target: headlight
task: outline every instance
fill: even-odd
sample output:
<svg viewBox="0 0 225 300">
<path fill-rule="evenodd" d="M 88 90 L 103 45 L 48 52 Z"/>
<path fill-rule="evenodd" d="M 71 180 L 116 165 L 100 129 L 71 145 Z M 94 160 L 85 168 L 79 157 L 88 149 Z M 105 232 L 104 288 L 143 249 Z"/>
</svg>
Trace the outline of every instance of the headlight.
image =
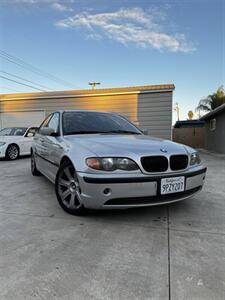
<svg viewBox="0 0 225 300">
<path fill-rule="evenodd" d="M 103 170 L 110 171 L 114 171 L 116 169 L 116 165 L 113 158 L 102 158 L 100 162 L 100 166 Z"/>
<path fill-rule="evenodd" d="M 190 165 L 194 165 L 202 163 L 201 162 L 201 160 L 199 155 L 198 152 L 195 152 L 191 154 L 190 163 Z"/>
<path fill-rule="evenodd" d="M 87 166 L 93 169 L 106 171 L 123 170 L 127 171 L 138 170 L 139 168 L 137 164 L 132 160 L 127 158 L 87 158 L 86 161 Z"/>
<path fill-rule="evenodd" d="M 5 145 L 7 143 L 3 142 L 0 142 L 0 147 Z"/>
</svg>

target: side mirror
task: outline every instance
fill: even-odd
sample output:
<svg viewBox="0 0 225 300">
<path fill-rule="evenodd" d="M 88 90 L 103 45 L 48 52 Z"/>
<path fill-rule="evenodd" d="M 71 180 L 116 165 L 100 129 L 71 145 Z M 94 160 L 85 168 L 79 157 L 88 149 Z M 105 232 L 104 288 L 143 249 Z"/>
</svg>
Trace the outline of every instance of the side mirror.
<svg viewBox="0 0 225 300">
<path fill-rule="evenodd" d="M 27 134 L 27 137 L 34 137 L 34 133 L 30 132 Z"/>
<path fill-rule="evenodd" d="M 58 136 L 58 135 L 57 131 L 56 133 L 54 129 L 46 127 L 44 127 L 40 129 L 39 132 L 41 134 L 45 136 Z"/>
</svg>

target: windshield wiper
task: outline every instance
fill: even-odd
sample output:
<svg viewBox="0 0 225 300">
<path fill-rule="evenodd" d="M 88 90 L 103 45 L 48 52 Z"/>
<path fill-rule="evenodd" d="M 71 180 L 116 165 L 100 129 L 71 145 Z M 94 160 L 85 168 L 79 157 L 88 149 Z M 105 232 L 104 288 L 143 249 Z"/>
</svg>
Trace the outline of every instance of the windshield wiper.
<svg viewBox="0 0 225 300">
<path fill-rule="evenodd" d="M 64 133 L 64 135 L 69 135 L 84 134 L 99 134 L 103 132 L 100 131 L 74 131 L 72 132 Z"/>
<path fill-rule="evenodd" d="M 133 134 L 138 135 L 142 133 L 130 131 L 124 130 L 113 130 L 111 131 L 107 131 L 103 133 L 106 134 Z"/>
<path fill-rule="evenodd" d="M 88 134 L 132 134 L 139 135 L 142 133 L 130 131 L 124 130 L 119 130 L 103 131 L 86 131 L 80 130 L 82 131 L 75 131 L 66 133 L 63 135 L 71 135 Z"/>
</svg>

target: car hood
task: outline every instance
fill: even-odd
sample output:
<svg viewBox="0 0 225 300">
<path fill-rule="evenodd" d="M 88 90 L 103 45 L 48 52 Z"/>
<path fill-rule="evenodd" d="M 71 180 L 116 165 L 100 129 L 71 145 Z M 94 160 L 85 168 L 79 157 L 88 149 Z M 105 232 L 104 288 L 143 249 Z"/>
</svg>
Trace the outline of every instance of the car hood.
<svg viewBox="0 0 225 300">
<path fill-rule="evenodd" d="M 92 152 L 98 156 L 124 156 L 135 155 L 142 156 L 155 154 L 157 155 L 165 153 L 170 154 L 187 154 L 187 150 L 185 149 L 184 145 L 175 143 L 170 141 L 151 137 L 143 135 L 117 135 L 95 134 L 80 135 L 66 136 L 65 139 L 72 144 L 71 146 L 78 144 L 87 150 Z"/>
</svg>

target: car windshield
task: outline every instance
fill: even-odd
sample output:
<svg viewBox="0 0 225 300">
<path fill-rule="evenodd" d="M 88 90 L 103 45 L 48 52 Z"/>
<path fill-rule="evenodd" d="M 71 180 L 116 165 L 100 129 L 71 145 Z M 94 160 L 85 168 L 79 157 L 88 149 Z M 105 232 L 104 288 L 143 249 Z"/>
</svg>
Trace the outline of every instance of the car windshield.
<svg viewBox="0 0 225 300">
<path fill-rule="evenodd" d="M 63 112 L 63 135 L 82 134 L 92 134 L 96 133 L 107 134 L 141 134 L 141 131 L 136 128 L 136 127 L 127 120 L 121 116 L 107 113 L 87 112 Z"/>
<path fill-rule="evenodd" d="M 14 127 L 10 128 L 5 128 L 1 130 L 0 131 L 0 136 L 23 136 L 25 133 L 27 129 L 28 128 L 18 127 Z"/>
</svg>

